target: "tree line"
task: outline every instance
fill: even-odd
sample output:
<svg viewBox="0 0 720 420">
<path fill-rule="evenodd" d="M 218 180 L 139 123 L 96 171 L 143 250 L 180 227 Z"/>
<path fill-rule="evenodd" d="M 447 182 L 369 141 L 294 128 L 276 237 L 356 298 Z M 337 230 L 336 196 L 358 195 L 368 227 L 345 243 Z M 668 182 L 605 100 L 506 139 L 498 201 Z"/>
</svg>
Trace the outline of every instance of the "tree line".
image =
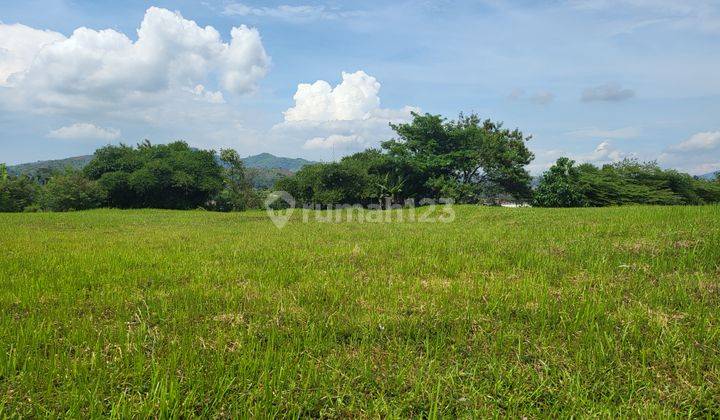
<svg viewBox="0 0 720 420">
<path fill-rule="evenodd" d="M 218 157 L 214 151 L 192 149 L 187 143 L 179 141 L 163 145 L 153 145 L 146 140 L 134 147 L 124 145 L 103 147 L 96 151 L 92 160 L 81 170 L 69 168 L 49 175 L 42 173 L 34 178 L 26 175 L 10 176 L 5 166 L 0 167 L 0 211 L 8 212 L 27 211 L 60 211 L 83 210 L 101 207 L 123 208 L 203 209 L 222 211 L 240 211 L 250 208 L 258 208 L 261 203 L 260 195 L 251 187 L 250 179 L 238 154 L 233 150 L 221 150 Z"/>
<path fill-rule="evenodd" d="M 539 184 L 534 194 L 534 205 L 545 207 L 597 207 L 633 204 L 656 205 L 695 205 L 716 203 L 720 202 L 720 171 L 713 182 L 673 170 L 663 170 L 654 162 L 641 162 L 631 159 L 626 159 L 616 163 L 604 165 L 600 168 L 588 163 L 577 165 L 570 158 L 562 157 L 541 176 Z"/>
<path fill-rule="evenodd" d="M 500 123 L 481 119 L 475 114 L 461 115 L 455 120 L 448 120 L 438 115 L 414 114 L 410 123 L 390 124 L 397 136 L 381 145 L 343 158 L 337 162 L 307 165 L 294 174 L 278 180 L 273 189 L 290 192 L 300 205 L 356 204 L 402 205 L 411 200 L 417 205 L 421 199 L 451 199 L 458 203 L 497 204 L 505 200 L 545 207 L 589 207 L 634 204 L 700 204 L 720 202 L 720 178 L 714 181 L 699 179 L 677 171 L 661 169 L 657 164 L 628 160 L 600 167 L 589 164 L 577 165 L 569 158 L 561 158 L 541 176 L 535 189 L 526 167 L 535 157 L 525 144 L 531 139 L 517 129 L 507 129 Z M 180 141 L 156 146 L 146 140 L 134 147 L 124 145 L 103 147 L 96 151 L 92 160 L 81 170 L 69 169 L 52 173 L 11 176 L 4 165 L 0 165 L 0 212 L 82 210 L 102 207 L 125 208 L 206 209 L 220 211 L 239 211 L 260 207 L 269 191 L 253 188 L 253 173 L 247 170 L 236 151 L 228 149 L 219 151 L 197 150 Z"/>
</svg>

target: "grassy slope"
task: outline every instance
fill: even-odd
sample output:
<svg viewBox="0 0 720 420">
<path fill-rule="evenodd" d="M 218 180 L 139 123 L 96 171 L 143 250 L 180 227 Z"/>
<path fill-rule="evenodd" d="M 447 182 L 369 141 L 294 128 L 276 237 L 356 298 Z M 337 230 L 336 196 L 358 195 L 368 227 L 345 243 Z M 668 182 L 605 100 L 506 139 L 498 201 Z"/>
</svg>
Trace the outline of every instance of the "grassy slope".
<svg viewBox="0 0 720 420">
<path fill-rule="evenodd" d="M 278 231 L 262 213 L 229 214 L 153 211 L 98 211 L 64 214 L 0 214 L 0 233 L 4 247 L 0 262 L 0 413 L 100 415 L 197 414 L 413 415 L 508 414 L 534 416 L 541 414 L 720 414 L 720 207 L 553 209 L 458 208 L 458 219 L 452 224 L 303 224 L 296 220 Z"/>
</svg>

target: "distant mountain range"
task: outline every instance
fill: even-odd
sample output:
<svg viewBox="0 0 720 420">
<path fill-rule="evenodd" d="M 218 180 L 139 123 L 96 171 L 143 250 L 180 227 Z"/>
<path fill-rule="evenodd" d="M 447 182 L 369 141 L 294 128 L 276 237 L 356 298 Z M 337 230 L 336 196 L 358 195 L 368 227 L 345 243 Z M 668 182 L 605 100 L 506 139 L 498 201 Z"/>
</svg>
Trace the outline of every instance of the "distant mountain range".
<svg viewBox="0 0 720 420">
<path fill-rule="evenodd" d="M 701 175 L 698 177 L 709 180 L 714 180 L 716 177 L 716 172 L 712 172 L 707 174 Z"/>
<path fill-rule="evenodd" d="M 257 188 L 268 188 L 272 187 L 277 179 L 290 175 L 305 166 L 316 162 L 298 158 L 279 157 L 268 153 L 263 153 L 247 157 L 242 159 L 246 167 L 250 169 L 249 173 L 253 177 L 253 182 Z M 81 169 L 89 163 L 92 159 L 94 155 L 84 155 L 64 159 L 40 161 L 15 165 L 8 167 L 8 173 L 15 175 L 26 174 L 31 176 L 40 171 L 51 171 L 60 170 L 70 167 L 77 169 Z"/>
</svg>

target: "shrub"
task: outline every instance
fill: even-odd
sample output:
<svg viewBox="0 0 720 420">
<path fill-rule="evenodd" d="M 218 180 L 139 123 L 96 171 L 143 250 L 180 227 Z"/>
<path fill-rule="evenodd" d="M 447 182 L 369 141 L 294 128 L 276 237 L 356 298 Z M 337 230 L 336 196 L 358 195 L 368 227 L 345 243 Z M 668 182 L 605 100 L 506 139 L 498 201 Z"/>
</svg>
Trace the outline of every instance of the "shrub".
<svg viewBox="0 0 720 420">
<path fill-rule="evenodd" d="M 84 177 L 80 172 L 72 171 L 67 171 L 66 173 L 52 177 L 45 186 L 42 192 L 41 199 L 41 205 L 43 209 L 53 211 L 64 211 L 83 210 L 97 208 L 103 205 L 106 199 L 106 192 L 99 184 Z"/>
<path fill-rule="evenodd" d="M 5 176 L 0 179 L 0 212 L 21 212 L 27 207 L 32 205 L 37 198 L 38 192 L 38 185 L 26 176 L 17 177 Z"/>
</svg>

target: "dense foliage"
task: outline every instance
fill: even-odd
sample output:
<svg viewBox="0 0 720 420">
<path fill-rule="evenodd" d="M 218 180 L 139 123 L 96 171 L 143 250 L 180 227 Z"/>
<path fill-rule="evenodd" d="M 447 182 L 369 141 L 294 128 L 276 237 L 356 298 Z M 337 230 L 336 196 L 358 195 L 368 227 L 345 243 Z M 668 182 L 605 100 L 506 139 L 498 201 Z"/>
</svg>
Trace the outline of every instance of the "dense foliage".
<svg viewBox="0 0 720 420">
<path fill-rule="evenodd" d="M 0 212 L 21 212 L 34 203 L 37 198 L 39 188 L 30 178 L 23 176 L 17 177 L 13 176 L 9 176 L 5 165 L 0 165 Z"/>
<path fill-rule="evenodd" d="M 40 197 L 40 204 L 43 209 L 54 211 L 62 211 L 85 210 L 99 207 L 105 202 L 106 196 L 106 191 L 95 181 L 90 180 L 85 177 L 78 171 L 68 169 L 65 173 L 54 176 L 48 181 L 44 188 Z"/>
<path fill-rule="evenodd" d="M 461 114 L 457 120 L 447 121 L 439 115 L 413 114 L 413 121 L 405 124 L 390 124 L 398 137 L 382 143 L 381 150 L 371 149 L 343 158 L 339 163 L 319 164 L 304 167 L 294 177 L 282 180 L 276 186 L 289 192 L 302 202 L 328 204 L 336 203 L 365 204 L 372 202 L 395 203 L 426 198 L 451 198 L 457 202 L 470 203 L 494 201 L 501 195 L 508 195 L 521 202 L 531 198 L 530 176 L 525 167 L 534 157 L 525 144 L 528 139 L 518 130 L 509 130 L 489 120 L 481 121 L 475 113 L 467 116 Z"/>
<path fill-rule="evenodd" d="M 216 160 L 214 151 L 194 150 L 183 142 L 176 142 L 165 145 L 152 145 L 147 140 L 134 148 L 125 145 L 104 147 L 96 151 L 93 160 L 84 168 L 84 172 L 89 179 L 98 181 L 108 193 L 108 206 L 122 208 L 140 208 L 144 207 L 178 209 L 191 209 L 205 205 L 213 195 L 219 192 L 223 187 L 222 169 Z"/>
<path fill-rule="evenodd" d="M 534 199 L 536 205 L 547 207 L 578 207 L 585 206 L 587 202 L 580 185 L 580 172 L 572 160 L 564 157 L 557 160 L 556 164 L 543 174 L 536 190 Z"/>
<path fill-rule="evenodd" d="M 561 157 L 541 178 L 534 197 L 534 205 L 546 207 L 595 207 L 630 204 L 676 205 L 681 204 L 694 205 L 720 202 L 720 183 L 697 178 L 674 170 L 663 170 L 655 162 L 643 163 L 633 160 L 625 160 L 599 168 L 588 163 L 577 166 L 574 161 Z"/>
</svg>

